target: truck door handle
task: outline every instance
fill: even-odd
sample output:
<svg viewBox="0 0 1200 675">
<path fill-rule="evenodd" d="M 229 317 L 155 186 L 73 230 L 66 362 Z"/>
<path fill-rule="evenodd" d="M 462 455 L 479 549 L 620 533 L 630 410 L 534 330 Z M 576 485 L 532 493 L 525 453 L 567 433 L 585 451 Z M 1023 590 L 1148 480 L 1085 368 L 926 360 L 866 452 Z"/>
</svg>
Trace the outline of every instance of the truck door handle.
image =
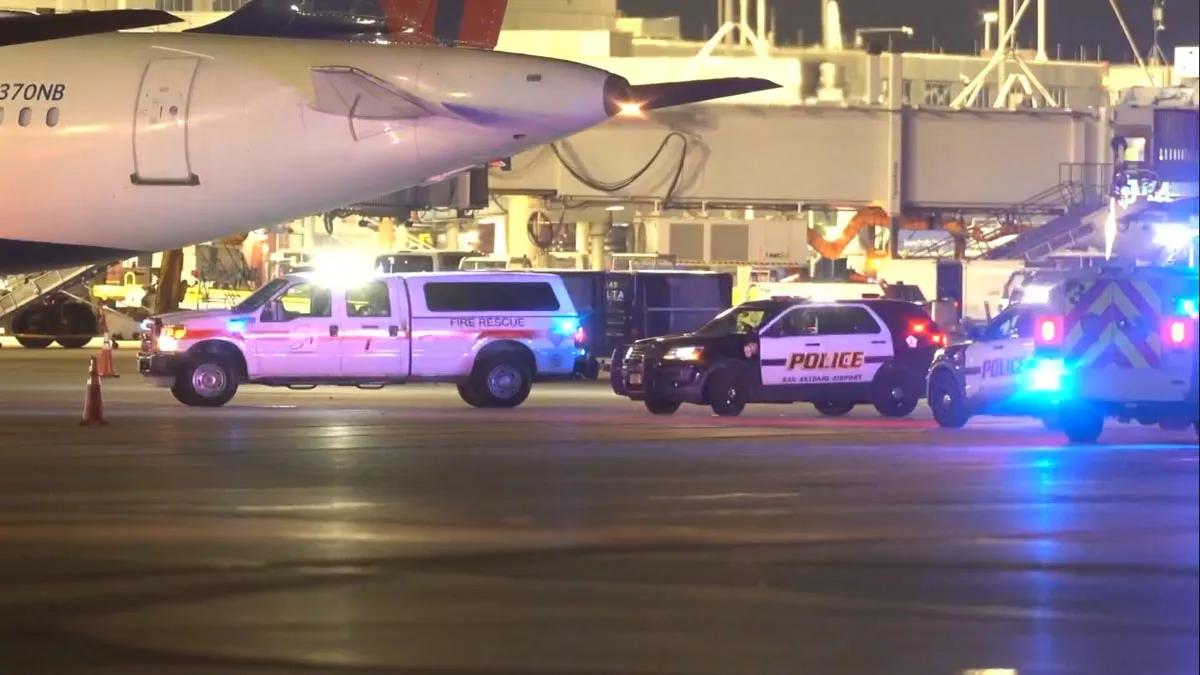
<svg viewBox="0 0 1200 675">
<path fill-rule="evenodd" d="M 389 337 L 398 337 L 400 332 L 400 327 L 395 325 L 390 325 L 388 331 L 389 329 Z"/>
<path fill-rule="evenodd" d="M 805 343 L 804 346 L 809 347 L 817 347 L 821 346 L 821 343 Z"/>
<path fill-rule="evenodd" d="M 361 327 L 365 330 L 377 330 L 381 327 L 377 325 L 364 325 Z"/>
<path fill-rule="evenodd" d="M 887 344 L 887 341 L 883 340 L 874 340 L 870 342 L 870 344 L 875 345 L 883 345 Z"/>
<path fill-rule="evenodd" d="M 329 335 L 332 337 L 337 337 L 339 334 L 339 327 L 336 325 L 329 325 Z"/>
<path fill-rule="evenodd" d="M 994 351 L 1000 351 L 1004 349 L 1006 347 L 1003 345 L 996 345 L 992 347 L 993 352 Z"/>
</svg>

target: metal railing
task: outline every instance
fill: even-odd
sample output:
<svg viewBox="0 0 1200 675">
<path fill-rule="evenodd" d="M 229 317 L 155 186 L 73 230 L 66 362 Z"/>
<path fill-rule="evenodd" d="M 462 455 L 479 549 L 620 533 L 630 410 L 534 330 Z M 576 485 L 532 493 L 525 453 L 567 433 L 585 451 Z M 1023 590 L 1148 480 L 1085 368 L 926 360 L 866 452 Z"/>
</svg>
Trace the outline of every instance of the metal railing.
<svg viewBox="0 0 1200 675">
<path fill-rule="evenodd" d="M 64 270 L 55 270 L 43 273 L 28 279 L 23 283 L 18 285 L 8 293 L 0 297 L 0 319 L 5 317 L 49 294 L 59 290 L 85 277 L 96 270 L 97 266 L 90 265 Z"/>
</svg>

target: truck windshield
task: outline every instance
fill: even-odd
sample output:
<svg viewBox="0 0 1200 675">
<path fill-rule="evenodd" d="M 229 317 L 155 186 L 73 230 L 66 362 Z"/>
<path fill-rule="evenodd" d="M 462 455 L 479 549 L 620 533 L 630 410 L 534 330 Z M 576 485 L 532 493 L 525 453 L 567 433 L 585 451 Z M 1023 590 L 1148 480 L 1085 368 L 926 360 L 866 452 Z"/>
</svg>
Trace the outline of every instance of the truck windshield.
<svg viewBox="0 0 1200 675">
<path fill-rule="evenodd" d="M 744 335 L 753 333 L 762 325 L 767 317 L 767 308 L 762 306 L 747 306 L 743 305 L 726 311 L 696 331 L 694 335 L 711 336 Z"/>
<path fill-rule="evenodd" d="M 235 305 L 232 309 L 233 313 L 244 314 L 253 312 L 264 306 L 267 302 L 287 285 L 288 279 L 279 278 L 269 282 L 244 299 L 241 303 Z"/>
</svg>

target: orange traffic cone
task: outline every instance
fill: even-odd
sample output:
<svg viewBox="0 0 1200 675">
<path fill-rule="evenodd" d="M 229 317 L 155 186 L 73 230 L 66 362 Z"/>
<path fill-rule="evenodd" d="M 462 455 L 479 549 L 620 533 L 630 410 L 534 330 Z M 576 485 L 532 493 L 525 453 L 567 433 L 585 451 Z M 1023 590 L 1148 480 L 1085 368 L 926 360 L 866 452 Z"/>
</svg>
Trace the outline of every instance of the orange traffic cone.
<svg viewBox="0 0 1200 675">
<path fill-rule="evenodd" d="M 100 313 L 100 325 L 103 336 L 102 348 L 100 353 L 98 371 L 101 378 L 119 377 L 116 371 L 113 356 L 114 341 L 107 327 L 104 310 L 102 309 Z"/>
<path fill-rule="evenodd" d="M 104 418 L 100 378 L 97 366 L 97 357 L 91 357 L 82 418 L 80 422 L 80 426 L 107 425 L 108 423 Z"/>
</svg>

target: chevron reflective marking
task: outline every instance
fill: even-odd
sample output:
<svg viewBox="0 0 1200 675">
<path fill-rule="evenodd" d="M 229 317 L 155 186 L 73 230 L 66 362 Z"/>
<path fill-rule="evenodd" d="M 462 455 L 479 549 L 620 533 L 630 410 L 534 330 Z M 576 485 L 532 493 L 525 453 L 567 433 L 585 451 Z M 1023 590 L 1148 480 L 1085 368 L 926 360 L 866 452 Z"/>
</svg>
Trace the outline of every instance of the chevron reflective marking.
<svg viewBox="0 0 1200 675">
<path fill-rule="evenodd" d="M 1155 368 L 1160 366 L 1162 347 L 1158 329 L 1161 299 L 1150 284 L 1142 280 L 1124 281 L 1105 280 L 1097 282 L 1080 293 L 1078 301 L 1066 318 L 1066 337 L 1064 345 L 1067 356 L 1078 366 L 1132 368 Z"/>
</svg>

